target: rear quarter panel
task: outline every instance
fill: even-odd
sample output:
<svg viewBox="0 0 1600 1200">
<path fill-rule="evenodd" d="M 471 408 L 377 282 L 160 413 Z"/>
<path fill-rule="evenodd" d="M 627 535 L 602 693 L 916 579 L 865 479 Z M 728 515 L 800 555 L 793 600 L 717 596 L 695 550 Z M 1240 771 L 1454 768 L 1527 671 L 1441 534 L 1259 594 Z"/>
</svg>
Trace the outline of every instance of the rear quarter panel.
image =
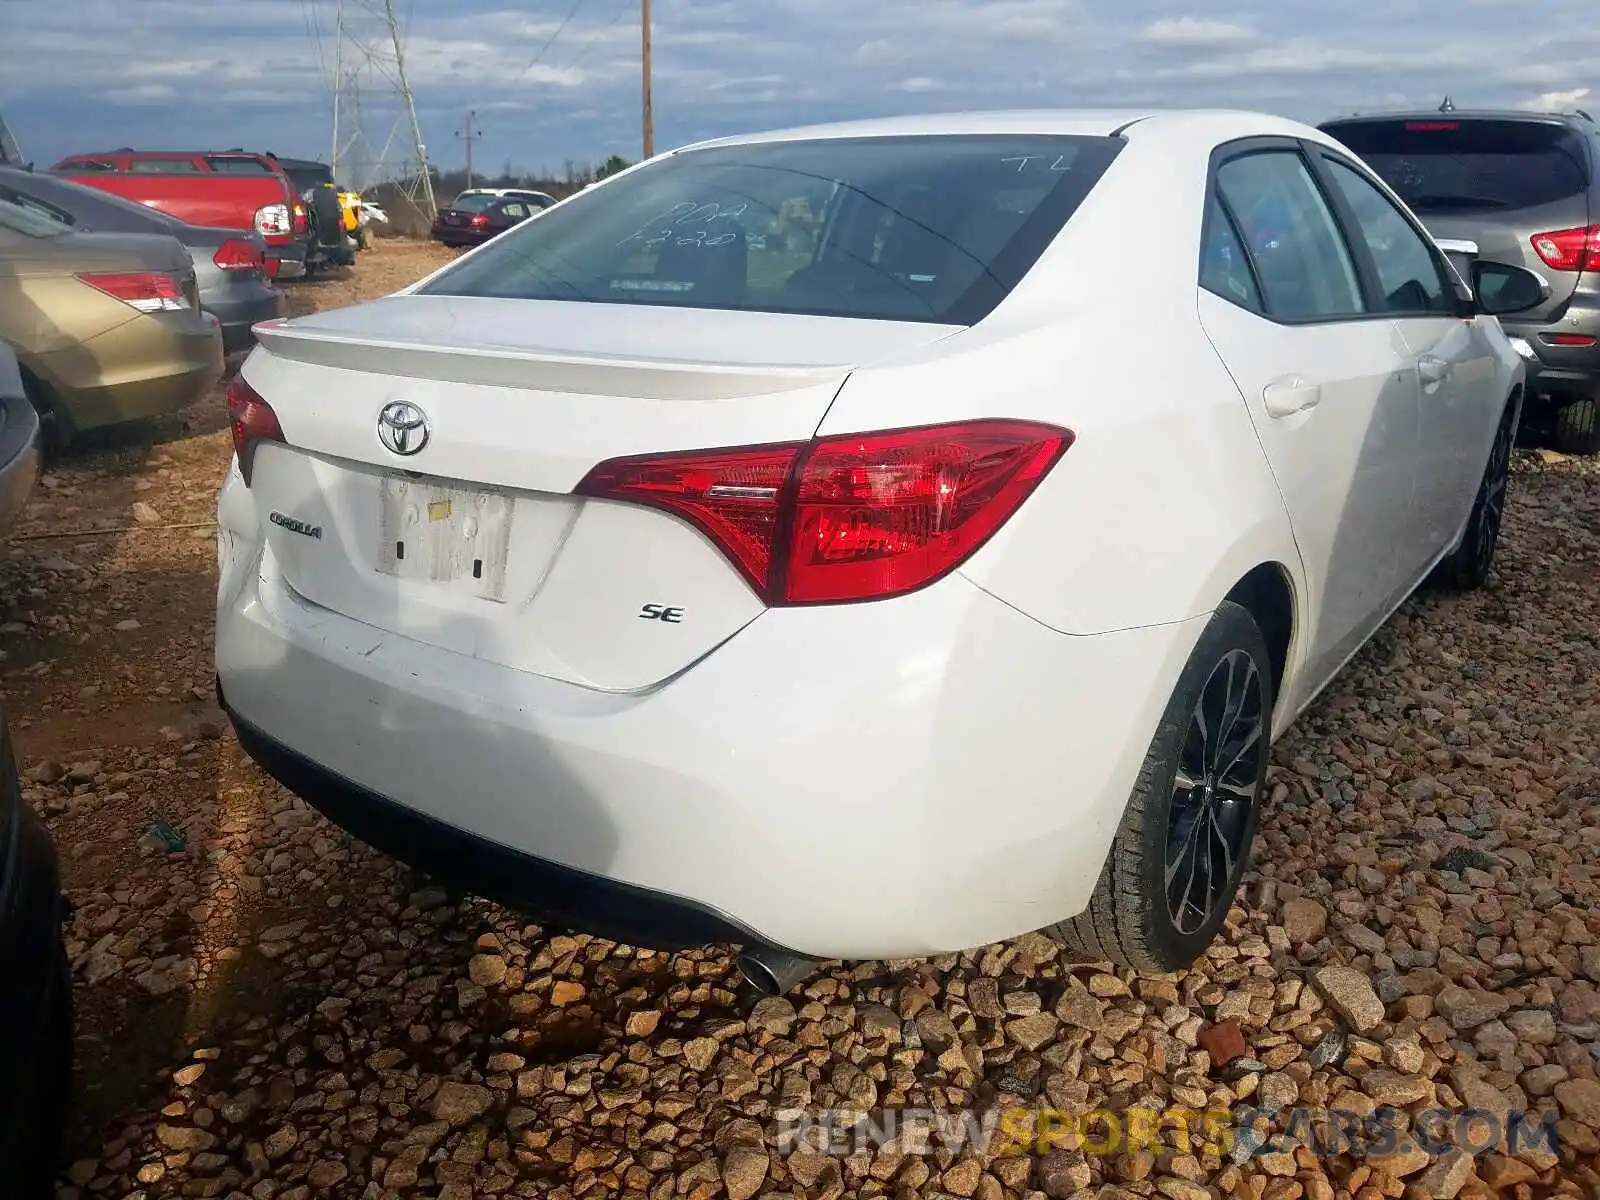
<svg viewBox="0 0 1600 1200">
<path fill-rule="evenodd" d="M 78 175 L 63 173 L 62 178 L 149 206 L 192 224 L 237 229 L 254 229 L 255 211 L 264 206 L 289 202 L 285 183 L 276 175 L 249 176 L 206 173 L 172 176 L 90 172 Z"/>
<path fill-rule="evenodd" d="M 1073 430 L 1075 443 L 1018 512 L 960 569 L 969 579 L 1046 625 L 1068 634 L 1091 634 L 1179 621 L 1212 611 L 1244 574 L 1264 563 L 1279 563 L 1298 586 L 1301 568 L 1285 509 L 1240 395 L 1199 324 L 1197 294 L 1200 224 L 1211 139 L 1169 136 L 1143 148 L 1136 136 L 1018 289 L 986 320 L 907 362 L 854 372 L 818 431 L 823 435 L 985 416 L 1046 420 Z"/>
</svg>

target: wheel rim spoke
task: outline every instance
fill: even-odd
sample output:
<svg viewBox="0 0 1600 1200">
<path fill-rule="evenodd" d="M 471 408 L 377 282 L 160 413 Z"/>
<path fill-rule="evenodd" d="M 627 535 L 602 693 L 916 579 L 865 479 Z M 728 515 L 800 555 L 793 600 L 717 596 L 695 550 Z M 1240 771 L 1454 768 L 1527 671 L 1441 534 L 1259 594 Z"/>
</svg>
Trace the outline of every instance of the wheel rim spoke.
<svg viewBox="0 0 1600 1200">
<path fill-rule="evenodd" d="M 1267 750 L 1267 718 L 1258 666 L 1248 653 L 1236 649 L 1219 659 L 1201 689 L 1185 734 L 1169 802 L 1163 879 L 1169 916 L 1180 933 L 1191 934 L 1203 927 L 1231 898 L 1228 890 L 1243 862 L 1244 840 L 1260 790 L 1260 780 Z"/>
</svg>

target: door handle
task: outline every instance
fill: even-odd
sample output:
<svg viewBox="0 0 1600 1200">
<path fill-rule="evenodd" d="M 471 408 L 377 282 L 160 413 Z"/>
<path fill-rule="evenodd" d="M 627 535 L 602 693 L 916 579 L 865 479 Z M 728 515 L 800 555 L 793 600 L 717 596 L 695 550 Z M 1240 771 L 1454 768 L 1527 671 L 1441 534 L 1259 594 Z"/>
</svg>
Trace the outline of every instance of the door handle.
<svg viewBox="0 0 1600 1200">
<path fill-rule="evenodd" d="M 1452 371 L 1451 363 L 1447 360 L 1431 355 L 1425 354 L 1418 358 L 1417 367 L 1419 376 L 1424 386 L 1435 387 L 1449 379 Z"/>
<path fill-rule="evenodd" d="M 1274 418 L 1285 418 L 1315 407 L 1320 402 L 1320 387 L 1296 376 L 1278 380 L 1266 385 L 1263 391 L 1263 400 L 1267 413 Z"/>
</svg>

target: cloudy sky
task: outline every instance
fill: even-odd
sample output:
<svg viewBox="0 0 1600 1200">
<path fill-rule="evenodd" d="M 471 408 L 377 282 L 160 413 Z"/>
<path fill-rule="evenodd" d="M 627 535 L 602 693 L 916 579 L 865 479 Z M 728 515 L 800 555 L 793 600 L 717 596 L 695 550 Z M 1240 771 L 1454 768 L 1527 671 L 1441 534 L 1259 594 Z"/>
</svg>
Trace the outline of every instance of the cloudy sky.
<svg viewBox="0 0 1600 1200">
<path fill-rule="evenodd" d="M 1535 9 L 1503 0 L 1228 0 L 1207 10 L 1148 0 L 655 0 L 655 106 L 658 149 L 729 131 L 920 110 L 1127 105 L 1253 107 L 1313 121 L 1349 109 L 1438 102 L 1448 92 L 1459 105 L 1560 106 L 1600 102 L 1600 33 L 1588 0 L 1546 0 Z M 348 156 L 402 159 L 409 132 L 396 128 L 392 60 L 381 19 L 383 0 L 344 0 L 348 28 L 336 55 L 335 0 L 0 0 L 0 109 L 29 157 L 48 162 L 70 152 L 121 146 L 242 146 L 327 159 L 331 148 L 334 65 L 340 58 L 355 81 L 368 149 Z M 481 166 L 549 167 L 639 152 L 639 0 L 394 0 L 405 29 L 404 53 L 430 157 L 447 168 L 461 163 L 464 147 L 455 132 L 473 107 L 483 132 L 475 153 Z"/>
</svg>

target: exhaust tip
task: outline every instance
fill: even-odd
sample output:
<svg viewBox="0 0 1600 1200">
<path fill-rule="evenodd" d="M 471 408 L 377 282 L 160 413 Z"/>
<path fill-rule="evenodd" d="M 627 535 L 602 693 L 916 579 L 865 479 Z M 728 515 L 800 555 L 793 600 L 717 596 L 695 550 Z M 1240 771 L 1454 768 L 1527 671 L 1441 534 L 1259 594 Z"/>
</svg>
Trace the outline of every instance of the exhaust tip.
<svg viewBox="0 0 1600 1200">
<path fill-rule="evenodd" d="M 736 962 L 743 980 L 767 998 L 784 996 L 815 971 L 818 960 L 797 957 L 779 952 L 753 950 L 742 953 Z"/>
</svg>

